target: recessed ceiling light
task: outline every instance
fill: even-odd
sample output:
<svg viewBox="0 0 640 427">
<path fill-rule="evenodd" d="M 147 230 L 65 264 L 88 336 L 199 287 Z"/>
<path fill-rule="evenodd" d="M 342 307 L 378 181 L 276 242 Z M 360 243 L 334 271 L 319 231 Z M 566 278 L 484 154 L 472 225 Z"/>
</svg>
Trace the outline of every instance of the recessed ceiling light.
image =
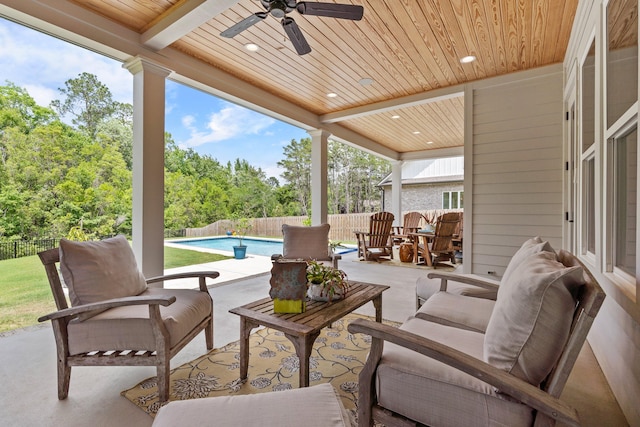
<svg viewBox="0 0 640 427">
<path fill-rule="evenodd" d="M 398 119 L 401 117 L 398 115 L 394 115 L 390 117 L 393 119 Z"/>
<path fill-rule="evenodd" d="M 332 92 L 333 93 L 328 93 L 326 96 L 330 98 L 334 98 L 338 96 L 337 94 Z"/>
<path fill-rule="evenodd" d="M 433 144 L 433 141 L 428 141 L 427 144 Z"/>
<path fill-rule="evenodd" d="M 460 61 L 462 63 L 468 63 L 472 62 L 476 60 L 476 57 L 471 55 L 461 58 Z"/>
<path fill-rule="evenodd" d="M 254 52 L 258 51 L 261 48 L 256 44 L 252 43 L 248 43 L 244 45 L 245 49 L 249 51 Z"/>
<path fill-rule="evenodd" d="M 366 77 L 368 78 L 363 78 L 359 80 L 359 84 L 363 86 L 367 86 L 373 84 L 374 82 L 374 80 L 370 78 Z"/>
<path fill-rule="evenodd" d="M 414 131 L 412 132 L 415 136 L 416 135 L 420 134 L 420 131 Z"/>
</svg>

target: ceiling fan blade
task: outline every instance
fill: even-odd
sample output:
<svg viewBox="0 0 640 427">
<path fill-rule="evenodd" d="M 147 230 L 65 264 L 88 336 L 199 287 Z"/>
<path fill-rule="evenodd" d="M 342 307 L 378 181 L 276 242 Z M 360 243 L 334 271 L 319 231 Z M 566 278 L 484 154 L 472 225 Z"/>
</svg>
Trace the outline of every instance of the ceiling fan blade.
<svg viewBox="0 0 640 427">
<path fill-rule="evenodd" d="M 312 51 L 309 45 L 296 22 L 292 18 L 284 17 L 281 22 L 284 29 L 286 33 L 290 39 L 294 47 L 299 55 L 303 55 Z"/>
<path fill-rule="evenodd" d="M 316 2 L 298 2 L 296 8 L 300 14 L 307 15 L 312 15 L 329 17 L 345 19 L 356 20 L 362 19 L 364 10 L 363 6 L 359 5 L 340 4 Z"/>
<path fill-rule="evenodd" d="M 269 15 L 265 12 L 259 12 L 250 16 L 235 24 L 221 33 L 219 34 L 224 37 L 231 38 L 252 26 L 257 23 L 265 19 Z"/>
</svg>

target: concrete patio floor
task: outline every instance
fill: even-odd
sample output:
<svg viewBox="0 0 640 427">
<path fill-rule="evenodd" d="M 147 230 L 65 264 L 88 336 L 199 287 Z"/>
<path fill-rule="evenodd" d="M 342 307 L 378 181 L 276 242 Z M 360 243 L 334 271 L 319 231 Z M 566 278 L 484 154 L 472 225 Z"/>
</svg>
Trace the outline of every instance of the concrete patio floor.
<svg viewBox="0 0 640 427">
<path fill-rule="evenodd" d="M 0 426 L 121 426 L 146 427 L 152 424 L 152 418 L 121 396 L 120 392 L 155 374 L 155 369 L 150 367 L 76 367 L 72 369 L 69 397 L 62 402 L 57 399 L 56 361 L 55 344 L 50 325 L 46 324 L 10 333 L 0 339 Z M 239 319 L 227 310 L 251 301 L 268 296 L 270 260 L 266 257 L 253 257 L 246 260 L 231 260 L 187 267 L 192 270 L 219 270 L 221 275 L 210 289 L 214 302 L 214 345 L 218 347 L 239 339 Z M 589 346 L 585 344 L 562 398 L 578 409 L 584 426 L 623 426 L 627 424 L 606 382 Z M 410 268 L 357 261 L 355 253 L 348 253 L 340 262 L 340 267 L 346 271 L 350 279 L 390 285 L 390 289 L 383 294 L 383 318 L 402 322 L 415 311 L 415 280 L 429 271 L 425 268 Z M 206 352 L 204 337 L 199 335 L 171 361 L 171 368 L 176 367 L 201 355 Z M 371 303 L 357 311 L 371 316 L 374 311 Z"/>
</svg>

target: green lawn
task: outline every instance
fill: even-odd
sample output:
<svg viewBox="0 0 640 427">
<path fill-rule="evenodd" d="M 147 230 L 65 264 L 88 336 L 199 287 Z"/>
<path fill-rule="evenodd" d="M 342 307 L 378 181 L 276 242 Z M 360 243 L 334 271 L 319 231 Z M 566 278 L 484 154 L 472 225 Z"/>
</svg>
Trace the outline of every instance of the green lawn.
<svg viewBox="0 0 640 427">
<path fill-rule="evenodd" d="M 37 324 L 37 318 L 55 310 L 55 306 L 46 275 L 38 256 L 32 256 L 15 259 L 0 261 L 0 323 L 0 333 Z M 170 268 L 216 261 L 231 258 L 226 256 L 195 251 L 165 247 L 165 268 Z"/>
</svg>

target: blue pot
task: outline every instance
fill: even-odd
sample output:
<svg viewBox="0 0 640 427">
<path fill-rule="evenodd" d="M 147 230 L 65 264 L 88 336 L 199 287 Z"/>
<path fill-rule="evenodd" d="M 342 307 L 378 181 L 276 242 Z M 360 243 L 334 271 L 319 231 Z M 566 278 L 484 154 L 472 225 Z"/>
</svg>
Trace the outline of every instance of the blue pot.
<svg viewBox="0 0 640 427">
<path fill-rule="evenodd" d="M 234 252 L 234 258 L 237 259 L 244 259 L 246 256 L 246 252 L 247 246 L 245 245 L 241 245 L 243 246 L 233 246 Z"/>
</svg>

